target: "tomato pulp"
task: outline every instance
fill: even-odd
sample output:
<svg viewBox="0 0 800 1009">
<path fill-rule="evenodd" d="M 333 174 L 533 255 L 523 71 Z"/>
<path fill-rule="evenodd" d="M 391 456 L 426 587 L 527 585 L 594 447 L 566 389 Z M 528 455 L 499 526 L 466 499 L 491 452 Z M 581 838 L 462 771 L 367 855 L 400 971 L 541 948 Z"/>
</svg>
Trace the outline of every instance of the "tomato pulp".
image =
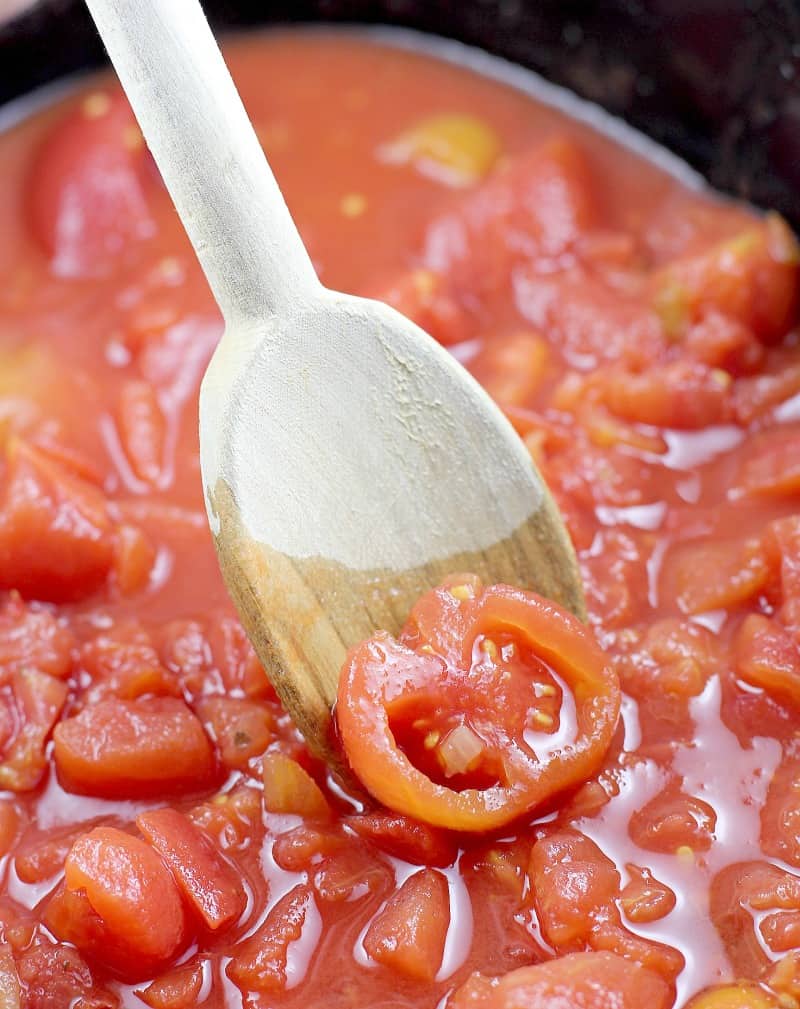
<svg viewBox="0 0 800 1009">
<path fill-rule="evenodd" d="M 473 372 L 515 424 L 558 499 L 580 558 L 591 620 L 584 630 L 513 588 L 485 588 L 464 576 L 418 604 L 401 640 L 355 650 L 345 674 L 339 720 L 351 764 L 389 809 L 340 787 L 308 753 L 268 684 L 224 594 L 203 512 L 196 428 L 197 387 L 222 323 L 122 95 L 104 78 L 0 136 L 0 865 L 0 1003 L 12 1009 L 367 1006 L 418 1009 L 551 1009 L 556 1006 L 727 1009 L 800 1005 L 800 721 L 800 351 L 797 326 L 798 246 L 786 225 L 694 191 L 639 156 L 531 97 L 454 65 L 352 36 L 284 34 L 235 42 L 228 53 L 238 85 L 325 284 L 388 301 L 413 317 Z M 510 725 L 540 759 L 507 760 Z M 397 692 L 385 675 L 389 656 L 411 690 Z M 559 749 L 563 733 L 578 752 L 567 765 Z"/>
</svg>

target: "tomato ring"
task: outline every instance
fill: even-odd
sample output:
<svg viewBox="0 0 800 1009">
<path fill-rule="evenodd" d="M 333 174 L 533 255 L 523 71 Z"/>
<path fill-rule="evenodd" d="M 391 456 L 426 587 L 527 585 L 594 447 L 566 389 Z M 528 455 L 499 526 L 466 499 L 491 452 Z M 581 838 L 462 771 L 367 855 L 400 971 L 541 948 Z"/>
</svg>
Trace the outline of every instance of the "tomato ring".
<svg viewBox="0 0 800 1009">
<path fill-rule="evenodd" d="M 533 593 L 503 585 L 483 589 L 473 577 L 455 608 L 453 580 L 421 599 L 398 641 L 382 632 L 350 650 L 340 681 L 336 716 L 345 752 L 355 774 L 374 797 L 394 810 L 438 826 L 464 831 L 495 829 L 535 809 L 552 796 L 587 779 L 598 768 L 610 744 L 619 717 L 620 693 L 618 678 L 588 630 L 566 610 Z M 414 765 L 398 744 L 391 726 L 392 708 L 458 684 L 465 704 L 475 699 L 481 684 L 471 685 L 469 660 L 476 638 L 500 630 L 510 632 L 523 642 L 561 678 L 575 704 L 574 739 L 538 758 L 531 747 L 503 725 L 503 711 L 498 711 L 497 736 L 502 752 L 502 780 L 488 787 L 457 790 L 438 783 Z M 456 611 L 460 642 L 430 619 L 431 613 L 445 615 Z"/>
</svg>

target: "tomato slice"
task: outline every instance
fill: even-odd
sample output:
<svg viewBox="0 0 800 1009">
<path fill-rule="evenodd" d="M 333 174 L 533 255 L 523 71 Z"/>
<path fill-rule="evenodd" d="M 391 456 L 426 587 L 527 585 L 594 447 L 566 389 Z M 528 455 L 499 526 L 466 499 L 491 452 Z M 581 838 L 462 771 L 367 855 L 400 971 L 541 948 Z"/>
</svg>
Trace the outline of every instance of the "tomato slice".
<svg viewBox="0 0 800 1009">
<path fill-rule="evenodd" d="M 113 827 L 97 827 L 75 842 L 66 860 L 64 889 L 55 895 L 47 908 L 46 923 L 59 938 L 73 943 L 83 952 L 126 977 L 145 977 L 171 960 L 183 945 L 186 933 L 184 912 L 179 892 L 171 873 L 156 852 L 143 841 Z"/>
<path fill-rule="evenodd" d="M 216 931 L 234 923 L 244 911 L 247 898 L 239 876 L 208 837 L 184 815 L 170 807 L 142 813 L 137 819 L 137 825 L 144 836 L 160 855 L 171 870 L 186 901 L 200 917 L 208 929 Z"/>
<path fill-rule="evenodd" d="M 512 971 L 502 977 L 491 980 L 479 974 L 473 975 L 455 994 L 449 1004 L 452 1009 L 572 1009 L 641 1009 L 665 1009 L 672 1004 L 672 994 L 668 985 L 657 975 L 613 953 L 591 952 L 572 954 L 550 961 Z"/>
<path fill-rule="evenodd" d="M 114 698 L 88 706 L 77 715 L 63 721 L 56 727 L 54 757 L 60 775 L 68 787 L 80 793 L 116 797 L 157 795 L 207 786 L 216 775 L 216 765 L 211 745 L 198 719 L 183 702 L 174 698 L 142 698 L 130 701 Z"/>
<path fill-rule="evenodd" d="M 383 632 L 350 650 L 339 685 L 337 716 L 343 745 L 352 768 L 372 795 L 394 810 L 438 826 L 473 831 L 496 828 L 532 810 L 553 795 L 586 779 L 597 769 L 612 739 L 621 701 L 618 679 L 586 628 L 565 610 L 533 593 L 502 585 L 484 589 L 473 575 L 450 580 L 418 601 L 398 641 Z"/>
<path fill-rule="evenodd" d="M 148 154 L 129 105 L 120 92 L 98 91 L 89 95 L 57 124 L 46 138 L 33 164 L 28 188 L 29 216 L 34 236 L 51 259 L 53 270 L 61 276 L 74 277 L 96 276 L 108 273 L 129 244 L 155 234 L 155 224 L 148 205 Z"/>
</svg>

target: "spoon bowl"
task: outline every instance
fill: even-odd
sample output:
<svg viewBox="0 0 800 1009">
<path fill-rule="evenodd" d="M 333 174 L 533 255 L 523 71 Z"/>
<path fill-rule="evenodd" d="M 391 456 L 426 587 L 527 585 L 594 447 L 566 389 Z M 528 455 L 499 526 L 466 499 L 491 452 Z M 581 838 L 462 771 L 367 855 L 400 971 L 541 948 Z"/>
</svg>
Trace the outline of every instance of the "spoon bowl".
<svg viewBox="0 0 800 1009">
<path fill-rule="evenodd" d="M 454 571 L 473 571 L 489 582 L 507 582 L 532 587 L 583 616 L 583 601 L 575 559 L 558 510 L 518 436 L 478 384 L 435 341 L 399 313 L 382 304 L 320 289 L 288 318 L 277 319 L 247 340 L 225 336 L 208 370 L 201 392 L 201 452 L 204 482 L 220 562 L 229 591 L 276 688 L 316 752 L 328 753 L 330 712 L 347 649 L 381 628 L 396 633 L 418 596 Z"/>
<path fill-rule="evenodd" d="M 188 0 L 86 0 L 225 318 L 225 331 L 203 382 L 200 400 L 201 464 L 209 518 L 227 587 L 270 678 L 313 751 L 335 762 L 330 715 L 347 649 L 380 629 L 397 631 L 419 595 L 455 571 L 472 571 L 489 583 L 508 582 L 537 590 L 584 616 L 577 560 L 558 511 L 523 442 L 484 391 L 442 347 L 406 318 L 383 304 L 325 290 L 318 280 L 198 3 Z"/>
</svg>

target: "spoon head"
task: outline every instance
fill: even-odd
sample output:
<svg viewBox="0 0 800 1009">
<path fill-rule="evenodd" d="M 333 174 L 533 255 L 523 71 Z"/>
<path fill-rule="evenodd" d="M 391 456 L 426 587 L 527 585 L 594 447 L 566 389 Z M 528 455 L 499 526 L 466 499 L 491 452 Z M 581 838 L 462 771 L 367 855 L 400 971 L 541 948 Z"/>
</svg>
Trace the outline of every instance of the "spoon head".
<svg viewBox="0 0 800 1009">
<path fill-rule="evenodd" d="M 347 649 L 380 629 L 397 632 L 418 596 L 455 571 L 473 571 L 489 583 L 506 582 L 534 589 L 584 616 L 584 606 L 576 558 L 558 510 L 521 440 L 484 391 L 448 353 L 411 322 L 382 304 L 326 291 L 299 307 L 293 317 L 227 331 L 208 370 L 200 396 L 201 461 L 209 516 L 226 584 L 272 682 L 314 751 L 331 759 L 330 715 Z"/>
</svg>

